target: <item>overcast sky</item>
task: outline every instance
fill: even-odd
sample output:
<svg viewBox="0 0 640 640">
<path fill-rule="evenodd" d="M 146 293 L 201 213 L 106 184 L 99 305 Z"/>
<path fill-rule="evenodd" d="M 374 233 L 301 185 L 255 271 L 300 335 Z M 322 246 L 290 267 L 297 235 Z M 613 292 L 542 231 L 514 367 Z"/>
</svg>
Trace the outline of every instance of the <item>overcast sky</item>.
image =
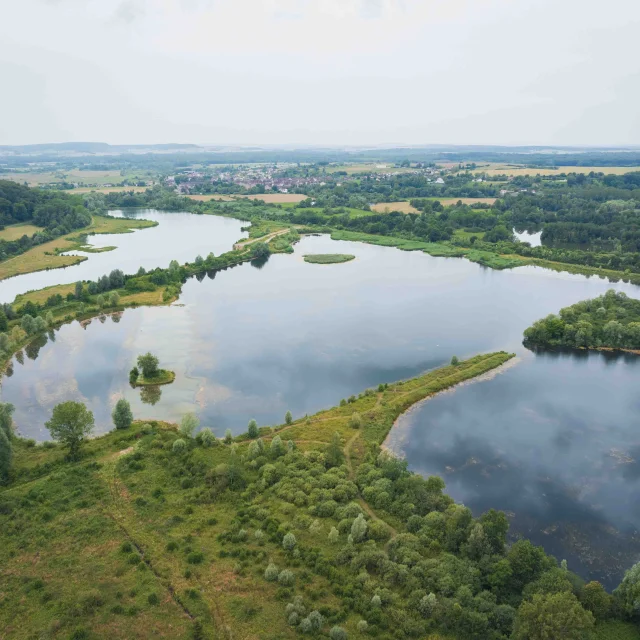
<svg viewBox="0 0 640 640">
<path fill-rule="evenodd" d="M 116 143 L 158 143 L 162 142 L 288 144 L 468 143 L 473 144 L 640 144 L 640 0 L 313 0 L 0 0 L 0 145 L 83 140 Z"/>
</svg>

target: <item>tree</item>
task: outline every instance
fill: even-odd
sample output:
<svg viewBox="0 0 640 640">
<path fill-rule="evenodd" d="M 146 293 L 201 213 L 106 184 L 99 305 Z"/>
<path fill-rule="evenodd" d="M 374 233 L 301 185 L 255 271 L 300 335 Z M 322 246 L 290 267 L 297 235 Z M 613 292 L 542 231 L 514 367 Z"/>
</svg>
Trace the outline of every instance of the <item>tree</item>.
<svg viewBox="0 0 640 640">
<path fill-rule="evenodd" d="M 60 442 L 69 449 L 69 455 L 71 459 L 78 459 L 80 448 L 86 437 L 92 433 L 95 423 L 93 413 L 87 409 L 83 403 L 68 401 L 59 404 L 54 407 L 51 419 L 45 424 L 53 439 Z"/>
<path fill-rule="evenodd" d="M 130 403 L 126 399 L 122 398 L 118 400 L 112 413 L 112 418 L 116 429 L 126 429 L 131 426 L 133 419 Z"/>
<path fill-rule="evenodd" d="M 216 440 L 215 436 L 210 428 L 206 427 L 200 431 L 198 435 L 201 443 L 203 447 L 208 448 L 215 445 Z"/>
<path fill-rule="evenodd" d="M 354 521 L 351 527 L 351 535 L 356 543 L 357 542 L 363 541 L 366 535 L 368 526 L 366 520 L 361 512 Z"/>
<path fill-rule="evenodd" d="M 232 433 L 230 429 L 225 430 L 224 442 L 227 444 L 231 444 L 233 441 L 233 437 Z"/>
<path fill-rule="evenodd" d="M 184 415 L 181 420 L 180 429 L 181 434 L 187 437 L 193 437 L 193 434 L 199 425 L 199 420 L 195 413 L 190 412 Z"/>
<path fill-rule="evenodd" d="M 613 593 L 616 600 L 627 614 L 631 616 L 637 616 L 640 612 L 640 561 L 626 571 L 622 581 Z"/>
<path fill-rule="evenodd" d="M 277 580 L 279 575 L 279 571 L 275 564 L 269 563 L 265 571 L 264 576 L 267 581 L 273 582 Z"/>
<path fill-rule="evenodd" d="M 182 439 L 179 438 L 174 441 L 172 447 L 172 451 L 176 453 L 182 453 L 186 448 L 186 442 Z"/>
<path fill-rule="evenodd" d="M 111 271 L 108 278 L 109 282 L 109 289 L 118 289 L 123 287 L 125 283 L 124 273 L 120 269 L 116 269 Z"/>
<path fill-rule="evenodd" d="M 281 436 L 276 435 L 271 441 L 270 450 L 272 457 L 279 457 L 285 453 L 285 448 L 280 437 Z"/>
<path fill-rule="evenodd" d="M 287 411 L 285 415 L 285 423 L 289 426 L 292 422 L 293 421 L 291 412 L 289 411 Z"/>
<path fill-rule="evenodd" d="M 296 547 L 297 543 L 296 537 L 293 533 L 289 532 L 283 538 L 282 545 L 285 550 L 291 552 Z"/>
<path fill-rule="evenodd" d="M 258 426 L 256 421 L 255 419 L 251 419 L 248 424 L 248 436 L 251 438 L 257 438 L 259 434 Z"/>
<path fill-rule="evenodd" d="M 13 424 L 12 415 L 16 408 L 10 403 L 0 403 L 0 430 L 4 431 L 8 439 L 11 440 L 13 436 Z"/>
<path fill-rule="evenodd" d="M 22 317 L 21 324 L 21 328 L 28 334 L 26 335 L 31 335 L 35 330 L 35 320 L 31 315 L 27 314 Z"/>
<path fill-rule="evenodd" d="M 75 283 L 75 297 L 80 300 L 83 296 L 83 282 L 79 281 Z"/>
<path fill-rule="evenodd" d="M 612 598 L 605 590 L 601 583 L 594 581 L 590 581 L 584 588 L 580 596 L 581 603 L 585 609 L 592 612 L 596 620 L 600 621 L 607 618 L 611 608 Z"/>
<path fill-rule="evenodd" d="M 516 617 L 512 636 L 513 640 L 583 640 L 594 626 L 594 619 L 592 613 L 584 609 L 572 593 L 563 592 L 554 594 L 536 594 L 531 601 L 525 601 L 521 604 Z"/>
<path fill-rule="evenodd" d="M 340 435 L 338 432 L 335 432 L 330 443 L 325 450 L 325 456 L 328 465 L 332 467 L 339 466 L 344 461 L 344 453 L 342 447 Z"/>
<path fill-rule="evenodd" d="M 263 259 L 268 257 L 271 253 L 268 244 L 261 242 L 255 242 L 252 247 L 251 254 L 253 259 Z"/>
<path fill-rule="evenodd" d="M 458 365 L 459 364 L 459 360 L 457 356 L 454 355 L 451 359 L 451 365 L 454 366 Z"/>
<path fill-rule="evenodd" d="M 150 379 L 155 377 L 158 375 L 159 367 L 159 361 L 157 357 L 148 352 L 146 354 L 138 356 L 137 361 L 138 367 L 142 370 L 142 374 L 145 379 Z"/>
<path fill-rule="evenodd" d="M 138 369 L 135 365 L 130 371 L 129 376 L 129 380 L 130 384 L 134 385 L 137 381 L 139 376 L 139 371 Z"/>
<path fill-rule="evenodd" d="M 354 429 L 359 429 L 361 428 L 363 423 L 362 418 L 360 414 L 356 412 L 354 412 L 350 418 L 349 422 L 349 426 Z"/>
<path fill-rule="evenodd" d="M 8 479 L 12 461 L 12 444 L 4 429 L 0 429 L 0 483 L 5 483 Z"/>
<path fill-rule="evenodd" d="M 337 528 L 336 527 L 332 527 L 328 535 L 328 537 L 329 541 L 333 544 L 337 542 L 339 538 L 339 533 Z"/>
<path fill-rule="evenodd" d="M 347 640 L 347 634 L 345 630 L 341 627 L 336 625 L 331 628 L 329 636 L 331 640 Z"/>
</svg>

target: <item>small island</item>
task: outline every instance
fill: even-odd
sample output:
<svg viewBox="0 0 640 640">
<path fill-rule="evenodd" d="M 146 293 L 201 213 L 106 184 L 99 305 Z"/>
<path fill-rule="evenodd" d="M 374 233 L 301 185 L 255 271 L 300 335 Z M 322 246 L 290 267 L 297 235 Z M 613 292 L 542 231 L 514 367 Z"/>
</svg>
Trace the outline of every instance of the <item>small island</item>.
<svg viewBox="0 0 640 640">
<path fill-rule="evenodd" d="M 159 359 L 149 352 L 146 354 L 137 357 L 137 365 L 132 368 L 129 375 L 129 382 L 134 387 L 163 385 L 172 383 L 175 379 L 175 372 L 168 370 L 159 368 Z"/>
<path fill-rule="evenodd" d="M 305 262 L 316 264 L 330 264 L 347 262 L 355 259 L 355 256 L 350 254 L 309 254 L 303 256 Z"/>
<path fill-rule="evenodd" d="M 537 321 L 524 331 L 524 344 L 528 347 L 593 349 L 600 350 L 619 350 L 640 352 L 640 301 L 629 297 L 624 293 L 610 290 L 604 295 L 593 299 L 580 302 L 560 310 L 559 315 L 551 315 Z"/>
</svg>

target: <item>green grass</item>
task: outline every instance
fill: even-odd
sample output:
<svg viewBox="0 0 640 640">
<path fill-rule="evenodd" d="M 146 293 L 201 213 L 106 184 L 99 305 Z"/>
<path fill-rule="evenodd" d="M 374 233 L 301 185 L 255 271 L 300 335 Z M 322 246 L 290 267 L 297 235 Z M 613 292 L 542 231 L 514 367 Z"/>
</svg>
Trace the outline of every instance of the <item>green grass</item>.
<svg viewBox="0 0 640 640">
<path fill-rule="evenodd" d="M 3 585 L 0 595 L 0 627 L 8 638 L 23 640 L 39 637 L 135 638 L 142 637 L 264 638 L 268 640 L 297 637 L 283 613 L 295 593 L 302 596 L 309 610 L 318 609 L 335 619 L 324 624 L 323 636 L 336 621 L 347 630 L 351 640 L 368 638 L 356 626 L 362 615 L 346 606 L 342 587 L 354 581 L 352 569 L 335 559 L 347 536 L 337 546 L 328 541 L 329 528 L 339 524 L 337 517 L 322 517 L 313 531 L 305 498 L 298 506 L 275 490 L 263 487 L 260 468 L 242 461 L 250 446 L 246 436 L 237 438 L 236 450 L 219 442 L 207 449 L 189 438 L 186 452 L 174 453 L 172 444 L 181 435 L 167 423 L 136 421 L 132 427 L 85 442 L 81 461 L 69 464 L 60 445 L 43 447 L 16 440 L 13 482 L 0 491 L 0 563 Z M 380 442 L 397 415 L 419 399 L 506 362 L 511 354 L 496 353 L 479 356 L 376 391 L 368 391 L 347 404 L 277 428 L 283 440 L 294 440 L 301 451 L 316 449 L 316 457 L 336 431 L 342 436 L 348 461 L 331 474 L 318 465 L 313 477 L 335 478 L 352 491 L 355 470 L 372 442 Z M 263 579 L 268 562 L 293 571 L 296 581 L 293 591 Z M 229 465 L 242 464 L 247 490 L 226 490 L 219 483 Z M 356 497 L 370 521 L 377 521 L 390 534 L 405 524 L 378 514 L 360 497 Z M 296 559 L 281 548 L 282 531 L 294 531 L 299 548 L 309 555 Z M 372 573 L 367 589 L 394 589 L 393 585 Z M 361 430 L 351 429 L 348 418 L 358 411 L 366 422 Z M 317 569 L 313 554 L 326 558 L 325 569 Z M 267 447 L 274 432 L 261 428 Z M 254 535 L 258 528 L 267 532 L 261 544 Z M 201 625 L 202 635 L 197 634 L 194 619 Z M 282 473 L 290 468 L 277 461 Z M 297 464 L 310 464 L 303 455 Z"/>
<path fill-rule="evenodd" d="M 140 375 L 134 384 L 135 387 L 144 386 L 163 385 L 172 383 L 175 379 L 175 372 L 169 370 L 159 369 L 157 375 L 151 378 L 144 378 L 144 376 Z"/>
<path fill-rule="evenodd" d="M 330 264 L 347 262 L 355 259 L 355 256 L 350 254 L 309 254 L 303 256 L 305 262 L 316 264 Z"/>
<path fill-rule="evenodd" d="M 11 225 L 4 227 L 6 228 L 0 231 L 0 240 L 11 241 L 16 240 L 25 235 L 30 237 L 34 235 L 35 233 L 43 230 L 43 228 L 27 223 L 22 223 L 20 224 Z"/>
</svg>

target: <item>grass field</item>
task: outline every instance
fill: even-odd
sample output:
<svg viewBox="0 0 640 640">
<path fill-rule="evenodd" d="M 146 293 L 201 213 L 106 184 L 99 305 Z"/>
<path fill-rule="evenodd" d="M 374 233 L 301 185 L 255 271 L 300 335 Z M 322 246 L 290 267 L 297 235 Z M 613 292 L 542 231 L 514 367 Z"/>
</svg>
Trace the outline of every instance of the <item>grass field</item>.
<svg viewBox="0 0 640 640">
<path fill-rule="evenodd" d="M 98 216 L 94 216 L 91 225 L 85 229 L 79 230 L 33 248 L 22 254 L 0 263 L 0 280 L 17 275 L 76 264 L 85 260 L 86 256 L 57 255 L 61 252 L 77 249 L 84 243 L 79 239 L 79 235 L 88 234 L 109 234 L 128 233 L 135 229 L 141 229 L 156 225 L 156 223 L 145 220 L 134 220 L 110 218 Z"/>
<path fill-rule="evenodd" d="M 198 201 L 209 201 L 213 200 L 222 201 L 231 201 L 235 199 L 235 196 L 232 196 L 220 194 L 213 194 L 199 195 L 188 195 L 187 197 L 193 200 Z"/>
<path fill-rule="evenodd" d="M 355 256 L 350 254 L 309 254 L 303 256 L 304 261 L 313 264 L 331 264 L 348 262 L 355 259 Z"/>
<path fill-rule="evenodd" d="M 286 203 L 298 203 L 308 198 L 308 196 L 302 194 L 280 193 L 273 193 L 269 194 L 247 195 L 240 195 L 235 197 L 256 200 L 261 200 L 267 203 L 273 204 Z"/>
<path fill-rule="evenodd" d="M 34 235 L 36 232 L 44 230 L 43 228 L 30 224 L 17 224 L 5 227 L 5 229 L 0 232 L 0 240 L 10 241 L 18 239 L 25 235 L 30 236 Z"/>
<path fill-rule="evenodd" d="M 394 173 L 405 172 L 409 169 L 405 168 L 394 167 L 392 163 L 359 163 L 331 166 L 326 167 L 326 173 L 334 173 L 338 171 L 344 171 L 348 174 L 361 173 Z"/>
<path fill-rule="evenodd" d="M 114 186 L 112 187 L 79 187 L 69 191 L 67 193 L 76 194 L 80 194 L 93 192 L 107 194 L 107 193 L 136 192 L 143 192 L 150 187 L 126 186 L 127 187 L 118 186 Z"/>
<path fill-rule="evenodd" d="M 86 442 L 80 462 L 66 463 L 61 446 L 28 446 L 24 440 L 15 444 L 14 482 L 0 491 L 0 563 L 4 583 L 0 598 L 0 627 L 8 639 L 27 640 L 34 638 L 210 638 L 246 640 L 300 638 L 288 623 L 284 608 L 295 594 L 302 596 L 309 609 L 319 609 L 329 618 L 323 627 L 322 638 L 336 622 L 346 629 L 351 640 L 371 638 L 356 627 L 363 614 L 345 607 L 341 586 L 354 579 L 351 567 L 334 561 L 347 536 L 343 533 L 337 546 L 327 536 L 330 527 L 339 525 L 338 517 L 323 517 L 314 530 L 305 503 L 292 502 L 280 493 L 261 484 L 261 471 L 242 461 L 250 442 L 242 435 L 233 447 L 218 442 L 207 448 L 187 437 L 187 449 L 179 455 L 173 445 L 180 436 L 173 424 L 139 420 L 129 427 Z M 268 447 L 276 433 L 304 451 L 322 452 L 336 432 L 341 436 L 345 461 L 339 470 L 340 477 L 352 483 L 369 443 L 380 443 L 400 413 L 419 400 L 498 367 L 513 355 L 500 352 L 478 356 L 409 380 L 366 391 L 348 403 L 277 428 L 262 427 L 261 434 Z M 301 553 L 322 553 L 336 570 L 331 579 L 313 563 L 284 551 L 278 527 L 294 532 Z M 405 532 L 404 523 L 381 516 L 358 493 L 355 498 L 370 522 L 376 521 L 390 536 Z M 248 484 L 246 492 L 221 488 L 216 479 L 238 463 Z M 288 589 L 263 577 L 270 561 L 293 572 L 295 585 Z M 365 588 L 395 589 L 373 571 Z M 362 428 L 354 430 L 349 423 L 355 411 L 364 418 Z"/>
</svg>

